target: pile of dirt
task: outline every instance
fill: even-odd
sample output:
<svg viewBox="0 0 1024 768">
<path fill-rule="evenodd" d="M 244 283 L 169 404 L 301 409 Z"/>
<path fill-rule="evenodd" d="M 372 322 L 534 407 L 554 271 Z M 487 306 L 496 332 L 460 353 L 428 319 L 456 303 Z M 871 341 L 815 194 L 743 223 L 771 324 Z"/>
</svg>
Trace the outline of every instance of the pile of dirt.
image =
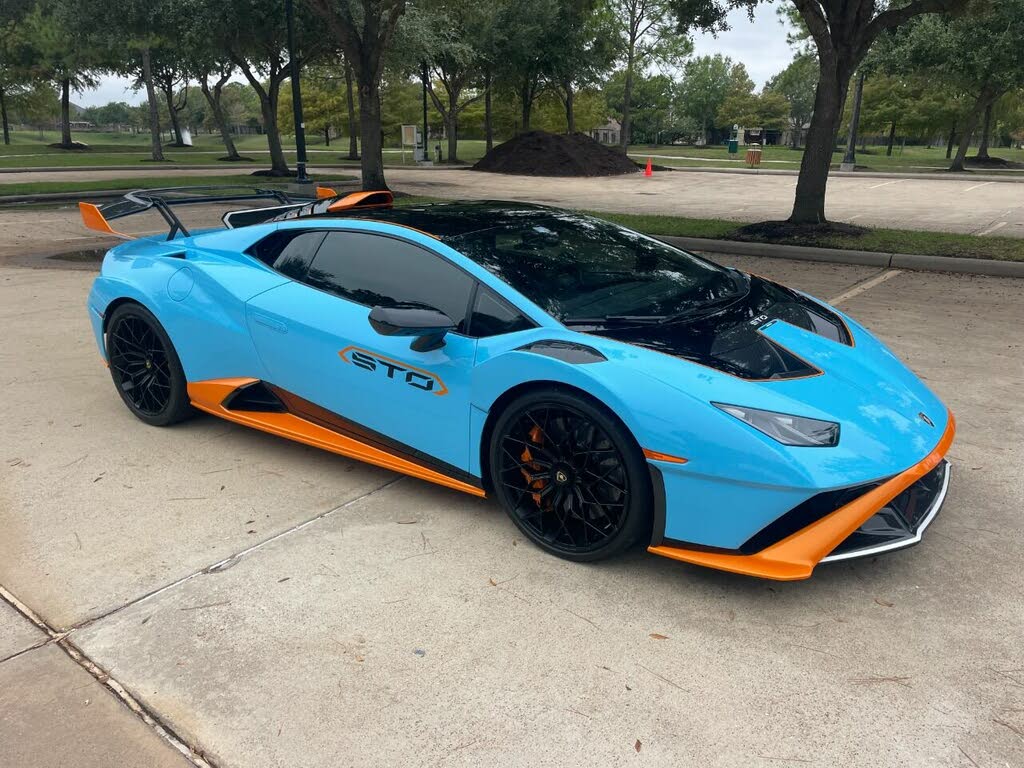
<svg viewBox="0 0 1024 768">
<path fill-rule="evenodd" d="M 638 172 L 638 165 L 615 148 L 604 145 L 582 133 L 564 134 L 554 134 L 542 131 L 532 131 L 517 136 L 495 147 L 473 166 L 474 170 L 520 175 L 586 177 L 615 175 Z"/>
<path fill-rule="evenodd" d="M 1024 168 L 1024 163 L 1017 162 L 994 156 L 984 157 L 973 156 L 966 158 L 966 165 L 970 167 L 980 168 L 1003 169 L 1017 169 Z"/>
</svg>

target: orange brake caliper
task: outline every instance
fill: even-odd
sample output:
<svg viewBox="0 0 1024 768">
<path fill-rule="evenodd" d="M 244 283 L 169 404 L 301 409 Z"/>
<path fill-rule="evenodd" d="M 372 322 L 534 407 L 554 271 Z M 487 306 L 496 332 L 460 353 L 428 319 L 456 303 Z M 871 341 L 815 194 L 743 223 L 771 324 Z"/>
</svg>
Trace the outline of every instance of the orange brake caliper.
<svg viewBox="0 0 1024 768">
<path fill-rule="evenodd" d="M 544 489 L 547 481 L 543 479 L 534 480 L 532 475 L 523 467 L 521 471 L 528 484 L 527 487 L 533 491 L 532 496 L 535 502 L 540 507 L 541 503 L 540 491 Z M 524 446 L 524 450 L 521 456 L 522 461 L 535 470 L 539 470 L 542 468 L 535 462 L 528 446 Z M 530 441 L 538 445 L 542 445 L 541 430 L 539 425 L 535 425 L 529 432 Z"/>
</svg>

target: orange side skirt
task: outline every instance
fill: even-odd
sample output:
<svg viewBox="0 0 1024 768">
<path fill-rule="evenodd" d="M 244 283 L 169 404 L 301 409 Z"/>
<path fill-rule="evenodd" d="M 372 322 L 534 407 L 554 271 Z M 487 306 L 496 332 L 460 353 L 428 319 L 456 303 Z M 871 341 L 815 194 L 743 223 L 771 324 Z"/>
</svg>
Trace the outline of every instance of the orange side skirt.
<svg viewBox="0 0 1024 768">
<path fill-rule="evenodd" d="M 949 449 L 955 434 L 955 419 L 950 412 L 945 431 L 935 448 L 920 462 L 860 497 L 783 540 L 753 555 L 738 555 L 707 552 L 664 546 L 649 547 L 650 552 L 677 560 L 742 574 L 777 580 L 796 580 L 808 578 L 819 561 L 827 555 L 887 503 L 937 466 Z"/>
<path fill-rule="evenodd" d="M 320 426 L 289 413 L 275 413 L 227 410 L 221 404 L 235 389 L 257 381 L 251 378 L 230 378 L 189 383 L 187 389 L 191 402 L 196 408 L 224 419 L 368 463 L 481 497 L 487 494 L 481 489 L 409 461 L 367 444 Z"/>
</svg>

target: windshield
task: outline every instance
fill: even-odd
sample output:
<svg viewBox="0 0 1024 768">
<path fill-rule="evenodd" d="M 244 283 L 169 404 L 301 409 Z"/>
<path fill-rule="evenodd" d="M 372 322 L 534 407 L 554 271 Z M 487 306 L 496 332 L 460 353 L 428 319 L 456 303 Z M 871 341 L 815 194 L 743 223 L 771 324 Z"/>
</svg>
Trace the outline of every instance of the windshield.
<svg viewBox="0 0 1024 768">
<path fill-rule="evenodd" d="M 450 245 L 503 280 L 563 323 L 578 323 L 662 319 L 691 314 L 741 294 L 747 285 L 733 272 L 634 231 L 604 221 L 575 214 L 553 212 L 547 217 L 531 217 L 522 221 L 445 239 Z"/>
</svg>

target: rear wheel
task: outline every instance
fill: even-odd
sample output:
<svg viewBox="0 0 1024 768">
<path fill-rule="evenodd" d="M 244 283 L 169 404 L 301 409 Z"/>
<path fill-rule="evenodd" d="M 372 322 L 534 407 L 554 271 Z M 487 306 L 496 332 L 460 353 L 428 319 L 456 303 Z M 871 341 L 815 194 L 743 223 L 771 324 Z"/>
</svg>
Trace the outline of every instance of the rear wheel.
<svg viewBox="0 0 1024 768">
<path fill-rule="evenodd" d="M 129 303 L 116 308 L 110 318 L 106 334 L 107 357 L 113 382 L 124 403 L 141 420 L 153 426 L 166 426 L 183 420 L 193 413 L 187 394 L 187 385 L 180 361 L 168 336 L 154 315 L 141 305 Z"/>
<path fill-rule="evenodd" d="M 496 496 L 514 522 L 531 541 L 550 553 L 575 561 L 593 561 L 618 554 L 649 532 L 651 501 L 650 479 L 641 450 L 624 426 L 603 408 L 574 393 L 552 390 L 526 394 L 511 403 L 498 419 L 493 430 L 490 449 L 490 468 Z"/>
</svg>

